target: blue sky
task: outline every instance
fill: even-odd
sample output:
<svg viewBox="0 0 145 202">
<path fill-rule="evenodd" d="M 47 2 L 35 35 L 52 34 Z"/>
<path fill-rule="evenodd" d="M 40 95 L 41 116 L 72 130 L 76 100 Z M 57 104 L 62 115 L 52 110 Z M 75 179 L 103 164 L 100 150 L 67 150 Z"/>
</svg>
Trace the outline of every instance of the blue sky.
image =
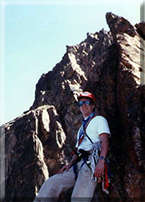
<svg viewBox="0 0 145 202">
<path fill-rule="evenodd" d="M 124 4 L 120 1 L 110 0 L 102 0 L 101 2 L 96 0 L 49 0 L 40 1 L 34 0 L 16 1 L 0 0 L 1 18 L 0 24 L 2 32 L 0 37 L 1 47 L 1 70 L 1 99 L 0 103 L 1 107 L 1 113 L 0 120 L 2 124 L 15 118 L 20 115 L 25 111 L 33 104 L 36 84 L 43 73 L 46 73 L 52 69 L 62 58 L 66 50 L 66 45 L 75 45 L 86 39 L 86 32 L 94 33 L 102 29 L 109 30 L 105 17 L 106 12 L 112 12 L 117 15 L 122 16 L 131 22 L 133 25 L 139 22 L 140 18 L 140 1 L 126 0 Z"/>
</svg>

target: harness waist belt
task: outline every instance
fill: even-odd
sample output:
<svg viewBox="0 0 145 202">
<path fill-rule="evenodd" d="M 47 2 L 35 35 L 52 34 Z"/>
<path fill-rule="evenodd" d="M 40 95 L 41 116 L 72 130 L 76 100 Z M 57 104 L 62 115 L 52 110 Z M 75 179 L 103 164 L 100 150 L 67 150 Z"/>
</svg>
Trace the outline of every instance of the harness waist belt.
<svg viewBox="0 0 145 202">
<path fill-rule="evenodd" d="M 91 151 L 86 151 L 82 149 L 80 149 L 78 154 L 79 156 L 79 157 L 83 158 L 84 157 L 88 157 L 91 153 Z"/>
</svg>

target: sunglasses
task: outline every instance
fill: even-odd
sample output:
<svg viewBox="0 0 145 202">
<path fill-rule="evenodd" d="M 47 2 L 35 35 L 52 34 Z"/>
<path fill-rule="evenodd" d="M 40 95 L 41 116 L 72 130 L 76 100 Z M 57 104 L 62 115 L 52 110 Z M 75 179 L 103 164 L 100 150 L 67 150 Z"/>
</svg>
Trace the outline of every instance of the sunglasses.
<svg viewBox="0 0 145 202">
<path fill-rule="evenodd" d="M 79 101 L 78 104 L 79 108 L 80 107 L 84 104 L 89 105 L 93 104 L 92 103 L 92 102 L 88 100 L 86 101 Z"/>
</svg>

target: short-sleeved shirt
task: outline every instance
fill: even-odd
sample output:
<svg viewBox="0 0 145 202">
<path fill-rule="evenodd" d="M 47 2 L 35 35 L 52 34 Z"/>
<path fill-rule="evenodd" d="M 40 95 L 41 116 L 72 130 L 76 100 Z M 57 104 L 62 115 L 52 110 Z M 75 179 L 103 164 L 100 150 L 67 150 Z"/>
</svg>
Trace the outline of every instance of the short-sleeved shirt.
<svg viewBox="0 0 145 202">
<path fill-rule="evenodd" d="M 99 135 L 103 133 L 107 133 L 110 137 L 110 131 L 107 120 L 102 116 L 97 116 L 93 118 L 89 123 L 86 129 L 86 134 L 89 136 L 93 143 L 95 143 L 101 140 L 99 140 Z M 90 151 L 92 148 L 92 144 L 88 137 L 86 135 L 83 140 L 79 146 L 79 148 L 78 146 L 79 136 L 79 132 L 82 126 L 81 126 L 78 132 L 77 136 L 77 140 L 76 147 L 78 147 L 78 150 L 81 149 L 85 150 L 86 151 Z"/>
</svg>

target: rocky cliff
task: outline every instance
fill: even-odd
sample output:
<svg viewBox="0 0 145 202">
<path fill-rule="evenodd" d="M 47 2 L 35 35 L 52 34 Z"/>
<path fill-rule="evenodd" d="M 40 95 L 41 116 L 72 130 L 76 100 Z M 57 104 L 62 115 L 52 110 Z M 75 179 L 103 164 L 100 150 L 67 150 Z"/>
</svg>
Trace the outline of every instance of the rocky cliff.
<svg viewBox="0 0 145 202">
<path fill-rule="evenodd" d="M 86 39 L 79 44 L 72 46 L 67 46 L 67 50 L 61 61 L 48 73 L 42 75 L 36 86 L 35 99 L 33 104 L 28 111 L 23 113 L 22 116 L 2 126 L 5 130 L 5 151 L 6 191 L 6 202 L 24 201 L 31 202 L 45 179 L 57 172 L 58 169 L 69 160 L 71 156 L 71 152 L 75 142 L 76 133 L 81 123 L 82 118 L 76 103 L 76 96 L 80 90 L 89 90 L 93 92 L 97 99 L 97 109 L 98 113 L 105 116 L 108 120 L 112 136 L 110 142 L 110 162 L 111 184 L 109 197 L 103 194 L 99 186 L 98 190 L 101 201 L 107 201 L 134 202 L 145 201 L 145 141 L 145 127 L 143 121 L 145 117 L 145 91 L 144 80 L 145 34 L 145 23 L 142 22 L 133 26 L 126 19 L 107 12 L 106 18 L 110 31 L 108 32 L 102 30 L 93 34 L 88 32 Z M 65 193 L 64 201 L 69 198 L 69 193 Z"/>
</svg>

